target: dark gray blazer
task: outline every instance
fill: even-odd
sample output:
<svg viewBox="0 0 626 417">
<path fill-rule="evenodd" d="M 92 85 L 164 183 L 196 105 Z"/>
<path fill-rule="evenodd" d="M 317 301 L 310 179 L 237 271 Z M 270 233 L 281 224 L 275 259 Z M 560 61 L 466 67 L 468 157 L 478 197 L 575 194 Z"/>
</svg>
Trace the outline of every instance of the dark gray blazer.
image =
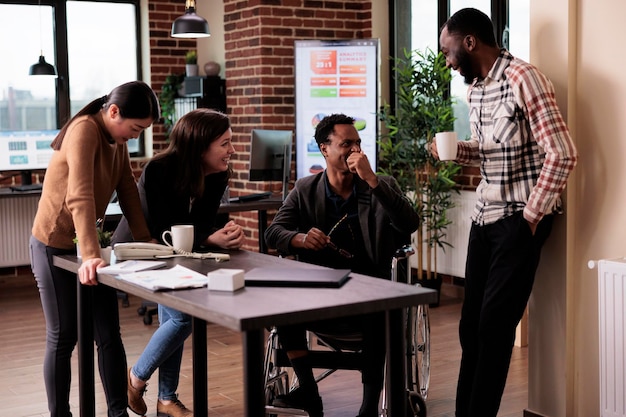
<svg viewBox="0 0 626 417">
<path fill-rule="evenodd" d="M 391 260 L 395 250 L 410 242 L 410 235 L 419 227 L 419 217 L 409 201 L 403 194 L 394 178 L 387 176 L 378 176 L 379 184 L 375 189 L 371 189 L 367 183 L 355 175 L 359 218 L 364 244 L 369 258 L 378 269 L 377 273 L 368 275 L 390 276 Z M 291 239 L 298 233 L 305 233 L 313 227 L 327 231 L 330 226 L 326 217 L 326 194 L 325 190 L 326 170 L 324 172 L 299 179 L 285 200 L 265 234 L 266 243 L 270 248 L 275 248 L 282 254 L 298 255 L 300 260 L 311 263 L 319 264 L 316 258 L 316 251 L 294 249 L 290 244 Z"/>
</svg>

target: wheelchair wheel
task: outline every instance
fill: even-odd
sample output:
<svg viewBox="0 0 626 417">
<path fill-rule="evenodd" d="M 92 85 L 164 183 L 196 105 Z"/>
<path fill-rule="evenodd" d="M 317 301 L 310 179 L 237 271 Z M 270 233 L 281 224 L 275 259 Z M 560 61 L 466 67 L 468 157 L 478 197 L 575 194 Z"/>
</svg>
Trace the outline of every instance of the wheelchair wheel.
<svg viewBox="0 0 626 417">
<path fill-rule="evenodd" d="M 289 374 L 274 363 L 273 353 L 277 342 L 276 338 L 277 338 L 275 329 L 271 329 L 266 345 L 264 360 L 265 399 L 266 405 L 271 405 L 273 400 L 278 396 L 287 394 L 289 390 Z"/>
<path fill-rule="evenodd" d="M 424 401 L 427 398 L 430 380 L 430 329 L 428 305 L 420 305 L 408 309 L 407 314 L 406 338 L 407 342 L 407 366 L 409 366 L 407 374 L 407 388 L 411 391 L 417 392 Z"/>
<path fill-rule="evenodd" d="M 407 412 L 408 416 L 406 417 L 426 417 L 427 414 L 426 409 L 426 405 L 424 399 L 420 395 L 415 392 L 408 392 L 408 399 L 409 403 L 407 408 Z"/>
</svg>

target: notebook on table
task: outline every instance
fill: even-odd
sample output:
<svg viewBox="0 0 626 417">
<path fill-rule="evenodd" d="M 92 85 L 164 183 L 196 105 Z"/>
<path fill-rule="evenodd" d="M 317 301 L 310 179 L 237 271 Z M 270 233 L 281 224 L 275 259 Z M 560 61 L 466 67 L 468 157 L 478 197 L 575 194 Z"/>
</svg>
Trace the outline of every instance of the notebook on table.
<svg viewBox="0 0 626 417">
<path fill-rule="evenodd" d="M 269 267 L 257 267 L 245 273 L 245 286 L 252 286 L 281 287 L 300 287 L 323 288 L 339 288 L 349 280 L 350 269 L 309 268 Z"/>
</svg>

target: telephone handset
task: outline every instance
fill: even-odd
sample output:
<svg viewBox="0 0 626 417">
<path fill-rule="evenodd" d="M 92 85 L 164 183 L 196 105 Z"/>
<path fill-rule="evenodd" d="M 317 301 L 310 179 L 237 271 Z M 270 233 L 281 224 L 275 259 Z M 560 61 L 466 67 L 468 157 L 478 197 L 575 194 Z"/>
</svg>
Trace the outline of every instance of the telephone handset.
<svg viewBox="0 0 626 417">
<path fill-rule="evenodd" d="M 158 256 L 175 254 L 173 248 L 163 245 L 154 243 L 142 242 L 129 242 L 125 243 L 119 243 L 114 245 L 114 252 L 117 260 L 139 259 L 152 258 Z"/>
<path fill-rule="evenodd" d="M 198 253 L 185 251 L 168 246 L 160 244 L 144 242 L 127 242 L 115 244 L 114 249 L 115 256 L 118 260 L 141 259 L 158 258 L 185 257 L 201 259 L 215 259 L 218 261 L 226 261 L 230 259 L 230 255 L 217 253 Z"/>
</svg>

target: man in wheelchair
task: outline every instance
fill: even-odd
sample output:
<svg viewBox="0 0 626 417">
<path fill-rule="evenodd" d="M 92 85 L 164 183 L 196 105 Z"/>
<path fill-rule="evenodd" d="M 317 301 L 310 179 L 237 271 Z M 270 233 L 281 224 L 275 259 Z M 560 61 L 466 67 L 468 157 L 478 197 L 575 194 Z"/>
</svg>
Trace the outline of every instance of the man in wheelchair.
<svg viewBox="0 0 626 417">
<path fill-rule="evenodd" d="M 325 171 L 298 180 L 265 233 L 266 244 L 283 254 L 296 255 L 300 261 L 335 268 L 350 269 L 354 272 L 389 279 L 391 260 L 396 249 L 409 242 L 411 233 L 419 227 L 419 217 L 409 201 L 403 194 L 394 178 L 377 175 L 372 169 L 367 157 L 361 150 L 361 140 L 354 124 L 354 118 L 341 114 L 333 114 L 322 119 L 315 128 L 315 139 L 327 165 Z M 273 406 L 305 409 L 311 417 L 323 417 L 323 407 L 308 355 L 306 330 L 327 334 L 340 334 L 346 331 L 362 333 L 363 367 L 362 371 L 363 398 L 358 417 L 378 417 L 378 404 L 383 382 L 384 355 L 385 351 L 384 314 L 380 313 L 277 328 L 278 338 L 290 361 L 300 386 L 288 395 L 280 396 L 273 402 Z"/>
</svg>

